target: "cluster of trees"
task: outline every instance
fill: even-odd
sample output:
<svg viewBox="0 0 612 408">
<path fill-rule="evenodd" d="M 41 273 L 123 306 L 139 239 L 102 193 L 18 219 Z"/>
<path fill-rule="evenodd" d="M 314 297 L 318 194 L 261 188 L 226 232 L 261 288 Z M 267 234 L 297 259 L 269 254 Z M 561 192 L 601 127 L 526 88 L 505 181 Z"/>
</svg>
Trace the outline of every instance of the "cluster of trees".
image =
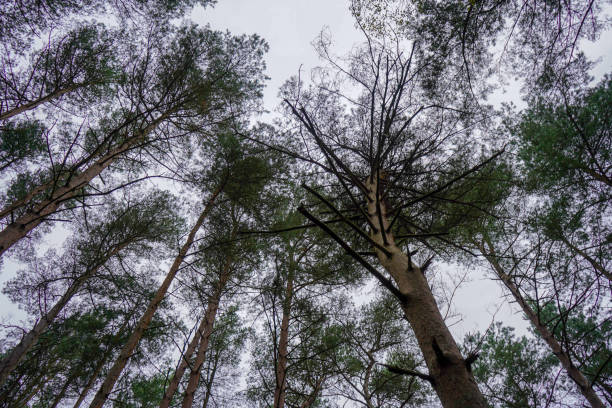
<svg viewBox="0 0 612 408">
<path fill-rule="evenodd" d="M 594 82 L 588 73 L 593 64 L 579 51 L 580 40 L 597 38 L 607 22 L 595 0 L 553 4 L 545 2 L 354 0 L 348 9 L 365 38 L 346 58 L 334 57 L 324 32 L 315 45 L 324 63 L 309 84 L 294 76 L 281 89 L 280 113 L 272 123 L 254 123 L 261 106 L 267 43 L 257 35 L 237 36 L 179 21 L 192 6 L 213 6 L 210 0 L 39 1 L 13 0 L 0 13 L 1 67 L 0 74 L 0 256 L 22 264 L 2 292 L 29 315 L 28 322 L 4 324 L 0 346 L 0 406 L 13 407 L 234 407 L 495 407 L 604 406 L 612 404 L 612 325 L 611 312 L 612 76 Z M 529 336 L 517 336 L 508 322 L 493 322 L 487 330 L 457 340 L 448 328 L 454 287 L 440 278 L 437 265 L 451 263 L 461 277 L 484 267 L 530 324 Z M 485 103 L 495 84 L 510 75 L 529 78 L 522 91 L 529 108 L 519 111 L 508 103 L 500 111 Z M 47 238 L 64 234 L 63 246 Z"/>
</svg>

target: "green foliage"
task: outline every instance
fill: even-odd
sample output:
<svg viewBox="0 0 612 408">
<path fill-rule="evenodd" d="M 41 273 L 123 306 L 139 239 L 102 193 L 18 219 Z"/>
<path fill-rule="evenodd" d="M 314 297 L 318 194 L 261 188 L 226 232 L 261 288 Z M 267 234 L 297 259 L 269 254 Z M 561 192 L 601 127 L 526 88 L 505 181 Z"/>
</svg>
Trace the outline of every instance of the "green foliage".
<svg viewBox="0 0 612 408">
<path fill-rule="evenodd" d="M 484 336 L 479 333 L 467 336 L 464 342 L 464 347 L 468 350 L 477 350 L 479 355 L 472 368 L 475 377 L 492 407 L 537 407 L 544 406 L 547 400 L 554 401 L 561 397 L 555 393 L 555 381 L 559 364 L 557 358 L 551 353 L 545 351 L 546 347 L 539 341 L 524 336 L 516 338 L 513 328 L 503 326 L 498 321 Z M 562 387 L 573 386 L 556 384 Z"/>
<path fill-rule="evenodd" d="M 258 154 L 246 144 L 241 142 L 234 133 L 220 133 L 217 139 L 218 146 L 220 150 L 212 167 L 213 171 L 218 174 L 219 183 L 223 186 L 223 192 L 233 201 L 246 208 L 259 201 L 259 196 L 264 186 L 270 181 L 273 171 L 267 158 L 264 154 Z"/>
<path fill-rule="evenodd" d="M 95 310 L 81 313 L 77 312 L 60 321 L 53 323 L 31 350 L 4 387 L 0 388 L 0 397 L 9 401 L 17 401 L 30 390 L 37 387 L 41 381 L 57 394 L 57 387 L 63 385 L 63 381 L 71 381 L 75 384 L 84 384 L 95 369 L 98 362 L 109 348 L 115 348 L 124 340 L 119 333 L 115 333 L 116 328 L 120 325 L 121 317 L 121 311 L 102 307 Z M 53 381 L 58 380 L 59 384 Z"/>
<path fill-rule="evenodd" d="M 421 370 L 416 345 L 405 320 L 395 306 L 395 298 L 378 296 L 371 302 L 361 307 L 359 311 L 344 323 L 340 336 L 340 349 L 333 363 L 340 377 L 335 387 L 343 397 L 358 401 L 366 406 L 377 406 L 387 408 L 421 406 L 427 402 L 430 391 L 426 385 L 412 377 L 391 372 L 380 364 L 387 364 L 402 369 Z"/>
<path fill-rule="evenodd" d="M 153 408 L 158 406 L 164 394 L 164 388 L 167 382 L 167 378 L 164 374 L 158 373 L 151 376 L 147 376 L 140 374 L 130 379 L 128 391 L 119 392 L 117 396 L 113 400 L 113 408 Z"/>
<path fill-rule="evenodd" d="M 611 185 L 612 181 L 609 171 L 612 160 L 612 78 L 607 75 L 600 84 L 578 96 L 573 104 L 562 105 L 542 100 L 525 112 L 517 130 L 517 135 L 519 146 L 519 155 L 525 166 L 527 186 L 530 190 L 543 191 L 551 190 L 584 192 L 593 182 Z"/>
<path fill-rule="evenodd" d="M 0 171 L 3 171 L 10 167 L 20 164 L 24 159 L 34 159 L 45 151 L 46 146 L 43 137 L 45 129 L 44 125 L 38 121 L 19 121 L 17 122 L 6 122 L 0 128 Z"/>
<path fill-rule="evenodd" d="M 604 387 L 612 381 L 612 366 L 610 362 L 612 358 L 612 320 L 606 317 L 601 311 L 587 316 L 583 310 L 568 311 L 565 307 L 561 312 L 551 301 L 550 302 L 540 307 L 540 319 L 545 322 L 555 338 L 560 339 L 565 344 L 570 345 L 569 349 L 571 356 L 579 362 L 580 369 L 591 383 L 594 383 L 596 387 Z"/>
<path fill-rule="evenodd" d="M 78 232 L 82 238 L 76 245 L 84 260 L 90 257 L 109 252 L 113 248 L 123 244 L 129 244 L 132 251 L 139 251 L 148 250 L 153 243 L 167 243 L 173 239 L 183 226 L 184 222 L 177 214 L 178 210 L 174 196 L 167 192 L 151 190 L 137 200 L 128 200 L 121 202 L 112 199 L 107 205 L 108 212 L 104 213 L 100 212 L 92 216 L 81 225 Z"/>
<path fill-rule="evenodd" d="M 184 15 L 189 9 L 196 5 L 208 6 L 214 4 L 217 0 L 129 0 L 118 3 L 94 0 L 15 0 L 6 3 L 0 18 L 0 39 L 16 48 L 20 46 L 28 45 L 27 36 L 38 36 L 50 29 L 68 24 L 70 20 L 76 17 L 110 14 L 122 21 L 127 21 L 141 17 L 158 21 L 162 24 L 170 19 Z"/>
</svg>

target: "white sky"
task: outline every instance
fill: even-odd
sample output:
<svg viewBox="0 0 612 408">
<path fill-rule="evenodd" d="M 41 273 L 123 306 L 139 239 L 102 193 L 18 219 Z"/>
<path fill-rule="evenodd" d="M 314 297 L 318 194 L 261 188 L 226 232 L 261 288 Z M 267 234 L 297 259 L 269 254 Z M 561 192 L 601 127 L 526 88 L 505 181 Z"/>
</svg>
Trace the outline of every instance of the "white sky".
<svg viewBox="0 0 612 408">
<path fill-rule="evenodd" d="M 277 91 L 281 84 L 291 76 L 297 74 L 301 65 L 303 75 L 309 76 L 310 70 L 321 64 L 311 43 L 323 28 L 327 28 L 332 36 L 334 54 L 344 55 L 352 46 L 364 40 L 361 33 L 355 29 L 353 20 L 348 10 L 348 0 L 220 0 L 216 7 L 205 9 L 197 8 L 192 14 L 192 19 L 203 25 L 209 23 L 212 28 L 229 31 L 235 34 L 248 34 L 257 33 L 269 42 L 270 50 L 266 57 L 269 80 L 264 95 L 265 109 L 272 111 L 278 104 Z M 502 296 L 500 284 L 488 279 L 483 271 L 474 270 L 470 274 L 470 281 L 456 294 L 454 309 L 463 315 L 463 321 L 450 327 L 459 343 L 467 331 L 479 330 L 484 331 L 489 324 Z M 596 44 L 583 44 L 589 58 L 602 58 L 594 73 L 598 77 L 612 70 L 612 34 L 608 30 Z M 523 333 L 527 326 L 517 314 L 517 308 L 505 304 L 497 314 L 496 319 L 516 327 Z M 0 295 L 0 318 L 5 322 L 10 321 L 15 322 L 23 317 L 4 295 Z M 507 93 L 498 92 L 492 102 L 511 101 L 520 106 L 517 89 L 510 88 Z M 15 275 L 15 265 L 9 260 L 5 260 L 0 277 L 0 285 Z M 52 238 L 47 244 L 59 247 L 60 243 Z M 449 266 L 443 270 L 453 274 L 455 266 Z"/>
<path fill-rule="evenodd" d="M 348 10 L 349 0 L 220 0 L 213 9 L 195 9 L 191 18 L 200 24 L 210 24 L 212 28 L 229 31 L 235 34 L 258 34 L 268 42 L 270 49 L 266 57 L 267 75 L 271 78 L 264 92 L 264 107 L 272 112 L 280 102 L 277 96 L 278 88 L 290 77 L 297 74 L 301 66 L 302 78 L 309 78 L 311 69 L 322 65 L 311 43 L 325 27 L 331 34 L 334 55 L 345 55 L 353 46 L 364 41 L 363 34 L 354 27 L 354 21 Z M 491 280 L 486 271 L 473 270 L 469 275 L 470 282 L 466 283 L 456 294 L 454 300 L 454 309 L 462 315 L 463 320 L 450 328 L 457 341 L 461 342 L 465 333 L 476 330 L 484 331 L 491 322 L 493 314 L 497 312 L 495 319 L 517 328 L 520 333 L 526 333 L 527 323 L 522 320 L 516 306 L 501 301 L 503 293 L 500 284 Z M 593 74 L 599 77 L 612 69 L 612 33 L 607 31 L 596 44 L 585 43 L 584 48 L 589 58 L 603 58 Z M 518 87 L 510 88 L 493 95 L 490 102 L 498 105 L 502 102 L 512 101 L 516 106 L 522 106 Z M 455 266 L 444 267 L 444 272 L 453 274 Z M 502 304 L 501 310 L 497 311 L 498 304 Z"/>
</svg>

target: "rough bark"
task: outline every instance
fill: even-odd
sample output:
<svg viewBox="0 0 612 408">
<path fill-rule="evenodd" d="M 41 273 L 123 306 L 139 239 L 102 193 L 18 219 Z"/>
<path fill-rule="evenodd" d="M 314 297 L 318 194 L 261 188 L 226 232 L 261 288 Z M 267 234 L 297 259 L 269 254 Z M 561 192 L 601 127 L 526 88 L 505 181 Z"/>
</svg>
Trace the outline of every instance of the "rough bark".
<svg viewBox="0 0 612 408">
<path fill-rule="evenodd" d="M 206 322 L 190 375 L 183 399 L 182 404 L 182 408 L 192 408 L 194 397 L 198 387 L 201 375 L 201 370 L 204 363 L 208 347 L 210 337 L 213 331 L 216 316 L 220 300 L 231 273 L 231 268 L 232 258 L 228 257 L 224 266 L 221 274 L 215 288 L 214 292 L 208 300 L 204 321 Z"/>
<path fill-rule="evenodd" d="M 17 367 L 19 363 L 25 356 L 28 351 L 35 345 L 42 334 L 55 319 L 61 311 L 87 280 L 96 273 L 105 261 L 118 253 L 130 243 L 126 242 L 115 247 L 104 259 L 104 261 L 99 263 L 91 268 L 85 273 L 73 281 L 73 282 L 60 299 L 34 326 L 10 352 L 0 363 L 0 386 L 4 384 L 13 370 Z"/>
<path fill-rule="evenodd" d="M 197 233 L 213 206 L 213 205 L 223 186 L 221 184 L 213 193 L 192 229 L 169 270 L 163 282 L 151 300 L 147 308 L 107 375 L 104 381 L 90 405 L 90 408 L 101 408 L 104 403 L 107 399 L 127 362 L 132 355 L 145 331 L 148 327 L 159 305 L 164 298 L 170 285 L 174 279 L 194 240 Z"/>
<path fill-rule="evenodd" d="M 371 179 L 365 184 L 368 190 L 368 215 L 376 230 L 371 230 L 371 238 L 378 244 L 384 246 L 390 253 L 390 257 L 379 249 L 374 247 L 380 263 L 391 276 L 404 298 L 402 309 L 413 330 L 429 371 L 436 392 L 444 408 L 485 408 L 487 405 L 467 364 L 445 323 L 426 279 L 420 268 L 413 264 L 407 255 L 396 245 L 392 234 L 386 231 L 390 225 L 385 204 L 377 187 L 377 179 Z"/>
<path fill-rule="evenodd" d="M 289 327 L 289 323 L 293 293 L 293 267 L 290 265 L 286 285 L 282 311 L 283 313 L 281 323 L 276 360 L 274 404 L 274 408 L 284 408 L 286 396 L 288 351 Z"/>
<path fill-rule="evenodd" d="M 158 126 L 162 122 L 169 116 L 170 110 L 162 115 L 146 127 L 138 134 L 130 137 L 124 142 L 99 158 L 89 167 L 81 173 L 73 177 L 64 185 L 58 188 L 53 188 L 49 196 L 29 209 L 23 214 L 4 228 L 0 233 L 0 256 L 5 252 L 14 244 L 25 236 L 44 221 L 46 217 L 56 212 L 63 203 L 78 196 L 80 189 L 84 187 L 89 183 L 123 154 L 140 142 Z"/>
<path fill-rule="evenodd" d="M 576 384 L 581 393 L 593 408 L 603 408 L 604 404 L 596 393 L 587 379 L 583 374 L 573 363 L 569 355 L 562 347 L 554 336 L 544 324 L 540 320 L 537 313 L 533 310 L 523 297 L 518 288 L 504 270 L 497 260 L 493 247 L 491 243 L 487 243 L 488 248 L 484 248 L 484 244 L 480 243 L 479 248 L 485 256 L 492 267 L 496 274 L 508 289 L 527 317 L 535 329 L 548 345 L 553 353 L 559 360 L 569 376 Z"/>
</svg>

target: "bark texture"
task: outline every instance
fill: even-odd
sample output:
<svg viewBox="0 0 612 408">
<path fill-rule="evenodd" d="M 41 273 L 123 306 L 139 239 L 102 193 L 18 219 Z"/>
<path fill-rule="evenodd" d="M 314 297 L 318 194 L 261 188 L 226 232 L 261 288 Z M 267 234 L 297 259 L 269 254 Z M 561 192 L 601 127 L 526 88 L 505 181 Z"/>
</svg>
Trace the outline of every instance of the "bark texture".
<svg viewBox="0 0 612 408">
<path fill-rule="evenodd" d="M 219 186 L 213 193 L 204 209 L 190 232 L 186 241 L 180 250 L 165 278 L 163 282 L 150 302 L 147 308 L 115 362 L 109 371 L 104 381 L 90 405 L 90 408 L 101 408 L 104 403 L 110 394 L 123 369 L 132 355 L 144 333 L 148 327 L 159 305 L 164 298 L 170 285 L 174 279 L 193 242 L 198 231 L 212 208 L 217 197 L 221 191 L 222 186 Z"/>
<path fill-rule="evenodd" d="M 395 244 L 392 234 L 388 232 L 389 222 L 387 210 L 377 186 L 377 180 L 371 178 L 366 184 L 368 190 L 368 215 L 376 230 L 371 230 L 371 237 L 379 246 L 383 246 L 390 254 L 385 254 L 380 248 L 374 248 L 381 264 L 394 280 L 399 290 L 405 297 L 402 306 L 404 313 L 414 332 L 428 368 L 436 392 L 444 408 L 485 408 L 487 405 L 467 364 L 442 317 L 428 283 L 420 268 L 413 264 L 407 255 Z"/>
<path fill-rule="evenodd" d="M 573 363 L 570 357 L 547 327 L 541 322 L 537 314 L 526 301 L 520 292 L 518 288 L 504 270 L 497 260 L 493 247 L 490 243 L 486 243 L 488 248 L 485 248 L 484 244 L 480 243 L 479 248 L 485 256 L 493 268 L 496 274 L 508 289 L 527 317 L 536 330 L 549 346 L 552 352 L 559 360 L 569 376 L 576 384 L 579 390 L 593 408 L 604 408 L 604 404 L 592 387 L 588 380 L 578 368 Z"/>
</svg>

